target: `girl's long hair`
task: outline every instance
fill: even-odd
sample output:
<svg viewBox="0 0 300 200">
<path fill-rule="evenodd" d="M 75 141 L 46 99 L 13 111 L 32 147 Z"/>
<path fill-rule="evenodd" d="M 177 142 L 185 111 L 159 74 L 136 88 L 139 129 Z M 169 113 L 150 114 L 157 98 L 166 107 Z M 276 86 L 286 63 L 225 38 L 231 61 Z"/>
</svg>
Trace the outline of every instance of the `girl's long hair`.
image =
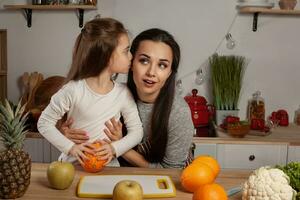
<svg viewBox="0 0 300 200">
<path fill-rule="evenodd" d="M 127 34 L 127 32 L 123 25 L 118 21 L 114 19 L 110 18 L 96 18 L 86 23 L 84 27 L 81 31 L 76 40 L 73 52 L 72 64 L 67 77 L 67 82 L 71 80 L 78 80 L 90 77 L 97 76 L 108 66 L 111 56 L 114 50 L 118 44 L 118 40 L 121 34 Z"/>
<path fill-rule="evenodd" d="M 161 89 L 158 96 L 155 101 L 154 104 L 151 117 L 150 134 L 149 140 L 150 140 L 151 149 L 146 159 L 151 162 L 161 162 L 165 154 L 167 144 L 169 129 L 168 131 L 169 119 L 171 110 L 174 98 L 175 92 L 175 83 L 176 75 L 178 67 L 180 60 L 180 48 L 173 36 L 166 31 L 159 29 L 150 29 L 142 32 L 133 40 L 131 48 L 131 52 L 134 57 L 137 50 L 138 50 L 139 46 L 142 41 L 148 40 L 156 42 L 162 42 L 169 46 L 172 50 L 173 55 L 173 59 L 171 69 L 171 73 L 164 85 Z M 127 84 L 133 95 L 136 101 L 138 97 L 135 83 L 134 83 L 132 70 L 130 70 L 128 76 L 128 80 Z M 132 61 L 135 59 L 133 58 Z"/>
</svg>

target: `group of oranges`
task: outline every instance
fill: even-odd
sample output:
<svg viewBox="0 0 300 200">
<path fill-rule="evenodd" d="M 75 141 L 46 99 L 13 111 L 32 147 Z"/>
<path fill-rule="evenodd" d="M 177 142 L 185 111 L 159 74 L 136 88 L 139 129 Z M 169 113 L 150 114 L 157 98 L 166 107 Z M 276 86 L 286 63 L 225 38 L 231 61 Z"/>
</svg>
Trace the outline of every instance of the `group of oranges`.
<svg viewBox="0 0 300 200">
<path fill-rule="evenodd" d="M 227 194 L 222 186 L 214 182 L 220 171 L 220 167 L 217 161 L 213 157 L 206 155 L 200 155 L 188 166 L 182 171 L 181 178 L 181 183 L 184 188 L 185 189 L 190 192 L 193 192 L 193 200 L 227 200 Z"/>
<path fill-rule="evenodd" d="M 181 183 L 185 190 L 190 191 L 188 192 L 193 192 L 193 200 L 227 200 L 227 194 L 222 186 L 214 182 L 220 171 L 220 167 L 217 161 L 213 157 L 206 155 L 200 155 L 188 166 L 182 171 L 181 178 Z M 85 160 L 82 166 L 85 171 L 90 172 L 97 172 L 101 171 L 104 166 L 103 164 L 107 161 L 105 160 L 99 160 L 96 156 L 86 153 L 85 153 L 89 160 Z M 93 146 L 98 148 L 102 145 L 99 143 L 94 143 Z"/>
</svg>

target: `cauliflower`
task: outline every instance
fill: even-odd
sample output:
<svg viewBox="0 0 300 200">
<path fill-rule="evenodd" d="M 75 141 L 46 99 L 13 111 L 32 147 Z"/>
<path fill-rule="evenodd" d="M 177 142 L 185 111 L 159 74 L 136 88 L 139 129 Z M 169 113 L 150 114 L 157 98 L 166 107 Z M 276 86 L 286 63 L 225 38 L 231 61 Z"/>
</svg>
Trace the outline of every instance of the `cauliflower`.
<svg viewBox="0 0 300 200">
<path fill-rule="evenodd" d="M 266 166 L 255 170 L 249 177 L 247 181 L 244 183 L 242 200 L 294 200 L 296 192 L 289 184 L 289 177 L 281 170 L 276 168 L 272 168 L 268 166 Z"/>
</svg>

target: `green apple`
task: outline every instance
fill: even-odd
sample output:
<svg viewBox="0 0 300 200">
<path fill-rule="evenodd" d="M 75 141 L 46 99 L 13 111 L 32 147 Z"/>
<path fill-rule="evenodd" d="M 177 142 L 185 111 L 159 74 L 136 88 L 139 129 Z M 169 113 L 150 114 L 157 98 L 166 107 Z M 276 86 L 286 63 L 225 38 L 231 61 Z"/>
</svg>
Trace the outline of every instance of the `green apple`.
<svg viewBox="0 0 300 200">
<path fill-rule="evenodd" d="M 74 177 L 75 173 L 75 169 L 73 165 L 70 163 L 68 162 L 56 161 L 54 162 L 53 162 L 48 166 L 47 175 L 48 180 L 51 186 L 52 187 L 56 189 L 62 190 L 67 188 L 72 184 Z"/>
<path fill-rule="evenodd" d="M 116 184 L 113 190 L 113 200 L 142 200 L 143 198 L 143 190 L 141 186 L 138 182 L 131 180 L 122 180 Z"/>
</svg>

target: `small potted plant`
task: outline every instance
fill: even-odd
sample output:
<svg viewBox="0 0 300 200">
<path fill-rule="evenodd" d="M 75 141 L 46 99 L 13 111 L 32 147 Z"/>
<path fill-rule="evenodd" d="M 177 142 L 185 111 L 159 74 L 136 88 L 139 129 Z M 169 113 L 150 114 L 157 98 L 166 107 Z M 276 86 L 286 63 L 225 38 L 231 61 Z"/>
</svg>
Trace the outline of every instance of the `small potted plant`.
<svg viewBox="0 0 300 200">
<path fill-rule="evenodd" d="M 213 99 L 214 105 L 216 109 L 216 122 L 219 126 L 223 121 L 225 117 L 229 115 L 234 116 L 238 116 L 238 103 L 242 86 L 243 78 L 246 66 L 246 61 L 245 57 L 232 55 L 230 56 L 220 56 L 217 54 L 213 54 L 209 59 L 209 64 L 211 68 L 212 83 L 213 95 Z"/>
</svg>

